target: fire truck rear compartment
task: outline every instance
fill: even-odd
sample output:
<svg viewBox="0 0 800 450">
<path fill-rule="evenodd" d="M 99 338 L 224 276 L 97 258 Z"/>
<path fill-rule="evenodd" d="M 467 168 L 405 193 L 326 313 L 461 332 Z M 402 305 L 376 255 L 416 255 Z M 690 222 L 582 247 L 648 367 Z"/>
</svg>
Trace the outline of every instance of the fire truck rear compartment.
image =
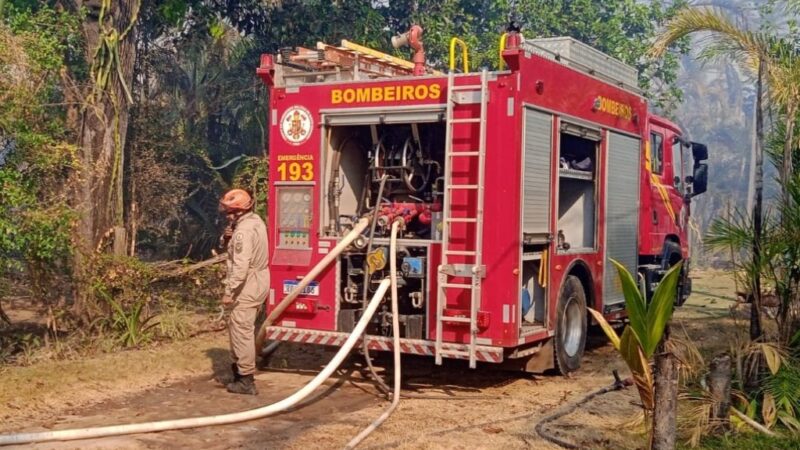
<svg viewBox="0 0 800 450">
<path fill-rule="evenodd" d="M 440 215 L 443 185 L 445 126 L 441 123 L 402 123 L 404 124 L 331 126 L 327 130 L 326 160 L 325 201 L 323 212 L 324 233 L 329 236 L 341 237 L 357 217 L 379 208 L 376 236 L 388 238 L 391 222 L 396 218 L 403 218 L 405 226 L 400 238 L 409 239 L 431 239 Z"/>
<path fill-rule="evenodd" d="M 401 220 L 403 224 L 397 258 L 401 336 L 405 338 L 422 339 L 426 337 L 427 312 L 431 294 L 428 283 L 430 242 L 438 239 L 443 193 L 444 146 L 445 130 L 443 123 L 428 123 L 414 123 L 329 126 L 326 131 L 326 176 L 324 180 L 323 233 L 328 236 L 342 237 L 348 231 L 357 218 L 369 214 L 376 218 L 374 233 L 370 244 L 370 232 L 355 241 L 353 246 L 339 258 L 337 282 L 338 304 L 337 331 L 350 332 L 360 316 L 365 298 L 370 298 L 382 279 L 389 274 L 389 232 L 393 221 Z M 387 303 L 379 309 L 366 332 L 375 335 L 389 335 L 391 331 L 391 314 Z"/>
</svg>

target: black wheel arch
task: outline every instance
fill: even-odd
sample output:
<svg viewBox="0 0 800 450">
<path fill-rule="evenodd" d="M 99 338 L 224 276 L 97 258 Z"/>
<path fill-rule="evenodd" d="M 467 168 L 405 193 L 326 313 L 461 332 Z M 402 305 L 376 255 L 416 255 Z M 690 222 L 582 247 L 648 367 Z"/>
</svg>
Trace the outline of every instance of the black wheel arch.
<svg viewBox="0 0 800 450">
<path fill-rule="evenodd" d="M 594 291 L 594 282 L 589 264 L 581 259 L 577 259 L 570 263 L 570 264 L 564 272 L 561 282 L 562 287 L 566 281 L 568 276 L 572 275 L 577 277 L 580 281 L 583 288 L 587 306 L 594 309 L 598 309 L 595 303 L 597 298 Z"/>
</svg>

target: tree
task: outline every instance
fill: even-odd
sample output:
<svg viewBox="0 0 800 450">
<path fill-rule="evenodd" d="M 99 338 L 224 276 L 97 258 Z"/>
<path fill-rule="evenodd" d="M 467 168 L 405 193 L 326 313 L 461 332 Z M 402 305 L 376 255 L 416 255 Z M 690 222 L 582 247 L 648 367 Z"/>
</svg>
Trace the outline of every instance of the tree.
<svg viewBox="0 0 800 450">
<path fill-rule="evenodd" d="M 769 69 L 772 38 L 762 33 L 749 30 L 742 26 L 734 23 L 721 11 L 709 8 L 687 8 L 679 11 L 666 25 L 664 30 L 653 45 L 651 53 L 655 56 L 662 56 L 673 43 L 693 33 L 707 32 L 711 35 L 704 40 L 706 51 L 702 56 L 723 55 L 729 57 L 756 78 L 756 137 L 754 145 L 755 185 L 755 199 L 752 212 L 754 236 L 752 253 L 753 267 L 761 267 L 762 254 L 761 250 L 763 187 L 764 107 L 763 109 L 764 86 Z M 761 281 L 761 273 L 757 271 L 753 273 L 751 290 L 754 296 L 750 319 L 750 335 L 753 340 L 759 339 L 762 334 L 760 311 Z"/>
<path fill-rule="evenodd" d="M 665 342 L 668 338 L 668 324 L 671 319 L 680 276 L 682 263 L 677 264 L 668 270 L 655 290 L 650 301 L 646 301 L 634 278 L 624 266 L 612 260 L 617 269 L 624 296 L 629 321 L 620 337 L 599 311 L 589 309 L 590 313 L 599 324 L 630 369 L 646 415 L 650 419 L 651 431 L 651 439 L 650 448 L 657 450 L 673 449 L 675 445 L 677 402 L 677 366 L 674 355 L 670 353 Z M 655 356 L 656 362 L 655 378 L 650 365 L 650 359 Z"/>
<path fill-rule="evenodd" d="M 78 244 L 84 252 L 93 250 L 105 233 L 114 227 L 123 225 L 123 187 L 124 148 L 126 140 L 130 107 L 132 102 L 130 87 L 133 76 L 135 28 L 141 0 L 124 0 L 120 1 L 102 0 L 98 2 L 80 0 L 74 3 L 77 8 L 89 8 L 83 23 L 83 30 L 86 41 L 85 60 L 90 68 L 88 83 L 74 92 L 80 102 L 78 142 L 81 152 L 80 156 L 86 172 L 76 195 L 75 201 L 81 217 L 77 232 Z"/>
<path fill-rule="evenodd" d="M 0 300 L 5 293 L 5 276 L 27 274 L 31 289 L 49 307 L 64 292 L 52 281 L 54 276 L 62 274 L 71 250 L 70 239 L 71 225 L 75 218 L 74 212 L 68 205 L 69 177 L 78 169 L 76 148 L 70 141 L 70 135 L 62 108 L 56 106 L 64 103 L 59 72 L 70 60 L 81 54 L 80 21 L 73 15 L 47 7 L 32 9 L 9 4 L 4 8 L 0 26 Z M 5 319 L 0 307 L 0 319 Z"/>
<path fill-rule="evenodd" d="M 784 201 L 790 201 L 788 190 L 793 171 L 793 152 L 796 147 L 795 136 L 795 127 L 800 109 L 800 55 L 791 43 L 783 41 L 773 43 L 773 54 L 771 62 L 770 85 L 770 93 L 775 103 L 782 109 L 783 122 L 783 139 L 784 137 L 782 160 L 779 165 L 781 185 L 783 189 Z"/>
</svg>

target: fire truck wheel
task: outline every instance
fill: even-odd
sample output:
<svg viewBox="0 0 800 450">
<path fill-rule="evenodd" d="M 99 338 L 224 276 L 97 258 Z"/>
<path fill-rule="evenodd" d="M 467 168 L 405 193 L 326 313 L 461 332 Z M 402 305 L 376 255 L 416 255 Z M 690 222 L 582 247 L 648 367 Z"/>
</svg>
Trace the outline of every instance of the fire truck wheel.
<svg viewBox="0 0 800 450">
<path fill-rule="evenodd" d="M 570 274 L 562 287 L 557 307 L 557 315 L 555 339 L 555 360 L 556 366 L 560 373 L 567 374 L 576 371 L 580 366 L 582 356 L 584 352 L 587 330 L 587 316 L 585 292 L 579 278 Z"/>
<path fill-rule="evenodd" d="M 662 266 L 664 270 L 668 270 L 668 269 L 682 260 L 682 254 L 680 245 L 673 241 L 666 241 L 664 245 L 664 252 L 665 258 L 662 262 Z M 677 288 L 676 302 L 677 306 L 681 306 L 689 295 L 684 295 L 686 280 L 687 267 L 685 265 L 681 270 L 681 276 L 680 276 Z"/>
<path fill-rule="evenodd" d="M 667 241 L 664 245 L 665 249 L 663 254 L 667 256 L 663 262 L 664 270 L 668 269 L 682 260 L 682 255 L 681 248 L 679 244 L 673 241 Z"/>
</svg>

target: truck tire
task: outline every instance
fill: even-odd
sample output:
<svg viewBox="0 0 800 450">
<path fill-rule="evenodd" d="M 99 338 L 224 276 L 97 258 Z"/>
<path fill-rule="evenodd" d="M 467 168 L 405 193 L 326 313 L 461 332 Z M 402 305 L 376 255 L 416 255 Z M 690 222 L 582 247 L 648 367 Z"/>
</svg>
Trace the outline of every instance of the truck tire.
<svg viewBox="0 0 800 450">
<path fill-rule="evenodd" d="M 662 262 L 662 268 L 666 271 L 674 265 L 683 260 L 682 251 L 680 245 L 673 241 L 666 241 L 664 245 L 664 258 Z M 685 292 L 688 281 L 686 264 L 681 270 L 681 274 L 678 282 L 675 300 L 676 306 L 681 306 L 685 301 L 689 294 Z"/>
<path fill-rule="evenodd" d="M 586 296 L 580 280 L 575 275 L 568 275 L 561 289 L 557 306 L 556 323 L 554 342 L 556 368 L 562 374 L 566 375 L 579 369 L 586 342 L 587 326 Z"/>
<path fill-rule="evenodd" d="M 682 260 L 682 252 L 681 248 L 679 244 L 673 241 L 666 241 L 664 245 L 664 259 L 662 262 L 662 266 L 664 270 L 668 270 L 671 267 L 677 263 Z"/>
</svg>

